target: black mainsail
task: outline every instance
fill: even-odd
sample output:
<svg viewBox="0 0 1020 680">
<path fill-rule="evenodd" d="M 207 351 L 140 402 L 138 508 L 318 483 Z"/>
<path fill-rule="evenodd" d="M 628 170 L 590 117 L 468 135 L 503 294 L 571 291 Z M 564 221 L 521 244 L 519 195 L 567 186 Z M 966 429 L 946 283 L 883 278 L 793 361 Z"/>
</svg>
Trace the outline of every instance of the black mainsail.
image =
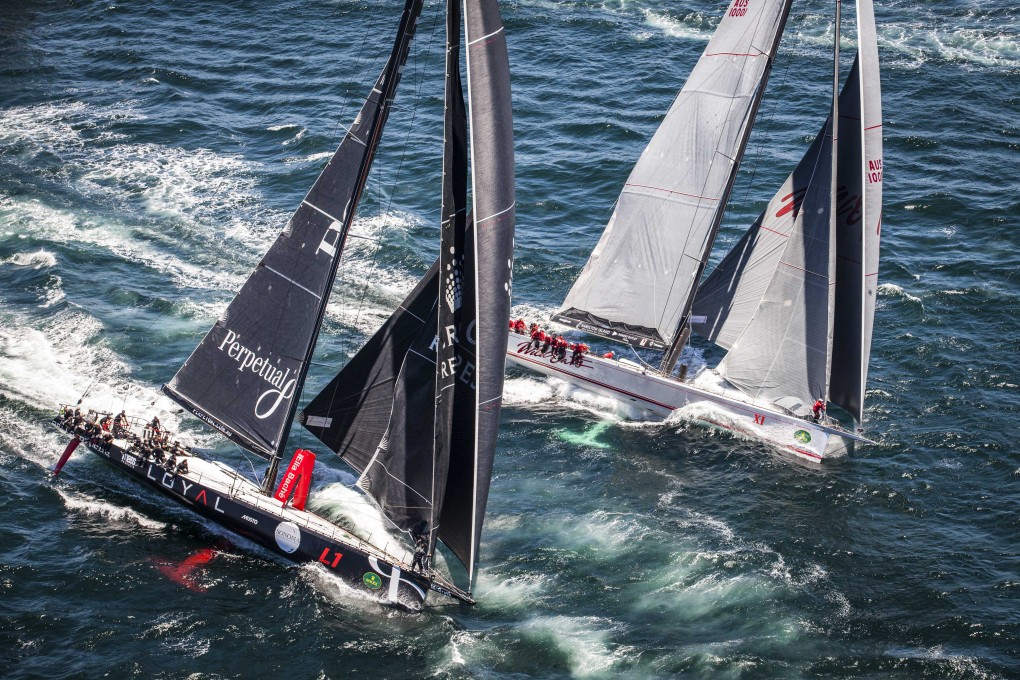
<svg viewBox="0 0 1020 680">
<path fill-rule="evenodd" d="M 393 49 L 375 85 L 338 148 L 286 226 L 229 306 L 183 366 L 163 389 L 166 394 L 232 440 L 259 455 L 277 461 L 284 446 L 318 334 L 345 241 L 403 70 L 422 4 L 420 0 L 407 0 Z M 266 488 L 272 488 L 276 469 L 266 478 Z"/>
<path fill-rule="evenodd" d="M 446 544 L 468 570 L 469 583 L 473 578 L 492 469 L 503 385 L 506 325 L 509 318 L 515 207 L 513 173 L 514 167 L 508 58 L 501 19 L 495 0 L 468 0 L 463 4 L 468 106 L 465 112 L 460 73 L 460 44 L 456 0 L 448 8 L 446 98 L 441 255 L 431 271 L 367 345 L 303 411 L 303 425 L 362 473 L 360 483 L 394 524 L 404 530 L 425 530 Z M 391 393 L 393 406 L 384 430 L 376 419 L 367 424 L 365 416 L 343 418 L 344 405 L 369 398 L 382 404 L 382 393 Z M 384 342 L 405 321 L 407 329 L 421 322 L 399 367 L 393 362 L 399 342 Z M 412 324 L 405 319 L 409 309 L 430 310 L 430 318 Z M 377 443 L 369 458 L 360 442 L 374 439 Z M 471 207 L 467 206 L 468 150 L 470 155 Z M 366 424 L 371 434 L 357 432 Z"/>
</svg>

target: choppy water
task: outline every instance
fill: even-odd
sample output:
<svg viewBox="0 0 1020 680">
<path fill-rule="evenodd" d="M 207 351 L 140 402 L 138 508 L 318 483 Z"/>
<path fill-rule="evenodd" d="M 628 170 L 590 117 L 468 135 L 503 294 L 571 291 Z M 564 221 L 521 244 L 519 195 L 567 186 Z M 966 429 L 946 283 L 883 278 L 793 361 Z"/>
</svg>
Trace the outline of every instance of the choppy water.
<svg viewBox="0 0 1020 680">
<path fill-rule="evenodd" d="M 23 2 L 0 7 L 0 675 L 8 677 L 254 677 L 287 672 L 296 677 L 811 677 L 988 678 L 1020 676 L 1020 457 L 1017 452 L 1020 171 L 1020 9 L 988 2 L 888 0 L 876 7 L 883 72 L 886 158 L 883 263 L 865 426 L 881 443 L 819 469 L 794 463 L 761 446 L 683 425 L 622 422 L 610 403 L 517 371 L 510 376 L 474 608 L 437 607 L 417 617 L 362 601 L 316 566 L 293 567 L 225 536 L 82 454 L 55 484 L 46 475 L 64 440 L 44 424 L 57 403 L 88 396 L 136 413 L 155 408 L 174 427 L 246 465 L 208 432 L 172 413 L 158 392 L 244 279 L 313 180 L 385 59 L 400 6 L 394 2 Z M 625 177 L 710 35 L 722 8 L 719 2 L 566 2 L 519 0 L 504 5 L 514 78 L 519 200 L 515 300 L 522 315 L 546 318 L 561 299 L 597 239 Z M 319 361 L 333 367 L 350 355 L 431 262 L 436 246 L 442 23 L 436 3 L 427 6 L 416 47 L 359 220 L 358 233 L 327 320 Z M 829 2 L 797 2 L 721 240 L 731 243 L 795 163 L 825 117 L 831 20 Z M 342 513 L 353 477 L 323 455 L 314 501 L 323 512 Z M 184 590 L 157 569 L 212 547 L 218 550 L 198 574 L 201 591 Z M 363 523 L 379 522 L 362 503 L 355 512 Z M 308 392 L 330 377 L 324 366 Z"/>
</svg>

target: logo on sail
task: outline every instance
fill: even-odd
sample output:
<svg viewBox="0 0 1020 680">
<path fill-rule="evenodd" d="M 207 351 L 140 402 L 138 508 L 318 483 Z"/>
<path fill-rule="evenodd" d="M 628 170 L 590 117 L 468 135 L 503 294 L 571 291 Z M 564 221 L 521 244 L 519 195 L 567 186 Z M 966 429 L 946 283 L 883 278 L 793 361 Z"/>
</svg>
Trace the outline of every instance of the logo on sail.
<svg viewBox="0 0 1020 680">
<path fill-rule="evenodd" d="M 462 306 L 463 296 L 463 255 L 459 258 L 454 258 L 453 262 L 447 264 L 447 273 L 445 279 L 445 296 L 446 302 L 451 312 L 454 312 Z"/>
<path fill-rule="evenodd" d="M 280 370 L 272 365 L 269 358 L 262 358 L 239 342 L 240 336 L 232 331 L 227 330 L 226 338 L 220 343 L 218 349 L 237 362 L 239 371 L 243 372 L 247 370 L 259 376 L 272 387 L 259 395 L 255 404 L 255 416 L 261 420 L 273 415 L 283 401 L 291 399 L 294 395 L 297 377 L 290 377 L 291 369 Z"/>
</svg>

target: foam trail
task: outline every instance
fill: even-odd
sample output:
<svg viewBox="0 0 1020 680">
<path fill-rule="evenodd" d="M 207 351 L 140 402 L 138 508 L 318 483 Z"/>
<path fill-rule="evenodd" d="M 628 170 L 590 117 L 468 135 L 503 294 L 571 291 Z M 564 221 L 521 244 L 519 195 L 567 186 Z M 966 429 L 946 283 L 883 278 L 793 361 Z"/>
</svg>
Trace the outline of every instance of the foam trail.
<svg viewBox="0 0 1020 680">
<path fill-rule="evenodd" d="M 356 535 L 410 564 L 413 556 L 404 542 L 393 533 L 378 509 L 366 495 L 341 483 L 329 484 L 313 493 L 308 502 L 308 510 L 328 518 L 346 528 Z"/>
<path fill-rule="evenodd" d="M 166 528 L 166 524 L 149 518 L 128 507 L 116 506 L 100 499 L 78 492 L 64 491 L 58 487 L 54 487 L 67 509 L 80 514 L 99 517 L 117 522 L 129 522 L 137 524 L 147 529 L 161 530 Z"/>
<path fill-rule="evenodd" d="M 574 445 L 585 446 L 603 449 L 611 448 L 610 444 L 598 440 L 598 436 L 611 426 L 612 422 L 604 421 L 595 424 L 581 433 L 577 433 L 564 430 L 559 433 L 560 438 L 565 441 Z"/>
</svg>

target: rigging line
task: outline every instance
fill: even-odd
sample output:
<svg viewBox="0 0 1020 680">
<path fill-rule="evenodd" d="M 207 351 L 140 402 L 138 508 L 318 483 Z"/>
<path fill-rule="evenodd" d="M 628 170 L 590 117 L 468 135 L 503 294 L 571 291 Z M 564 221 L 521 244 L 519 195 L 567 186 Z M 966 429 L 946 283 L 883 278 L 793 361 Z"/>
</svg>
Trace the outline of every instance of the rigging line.
<svg viewBox="0 0 1020 680">
<path fill-rule="evenodd" d="M 414 98 L 414 102 L 406 136 L 402 146 L 400 159 L 394 177 L 392 186 L 395 188 L 389 192 L 387 201 L 383 213 L 388 213 L 391 209 L 395 193 L 406 157 L 410 136 L 414 128 L 414 124 L 418 110 L 418 106 L 425 81 L 425 74 L 436 38 L 437 28 L 439 24 L 439 16 L 446 13 L 440 11 L 443 7 L 443 3 L 436 3 L 436 10 L 434 14 L 432 30 L 425 53 Z M 415 61 L 417 66 L 418 57 L 415 53 Z"/>
<path fill-rule="evenodd" d="M 425 80 L 425 74 L 436 36 L 439 16 L 441 15 L 442 3 L 437 3 L 433 18 L 433 24 L 429 41 L 420 71 L 417 70 L 418 52 L 415 53 L 415 69 L 418 73 L 418 81 L 416 87 L 411 119 L 402 149 L 400 160 L 393 182 L 394 187 L 398 186 L 398 182 L 407 152 L 408 141 L 413 130 L 422 90 Z M 355 330 L 360 319 L 360 315 L 363 309 L 369 284 L 365 283 L 358 298 L 358 309 L 355 319 Z M 391 190 L 388 195 L 387 203 L 382 214 L 388 213 L 392 205 L 395 191 Z M 341 350 L 346 354 L 348 350 L 348 339 L 345 333 L 341 342 Z M 336 389 L 330 396 L 329 410 L 331 413 L 336 397 Z M 365 236 L 360 238 L 375 242 L 380 240 Z M 345 295 L 340 298 L 345 300 L 350 297 Z"/>
<path fill-rule="evenodd" d="M 257 484 L 261 487 L 263 479 L 260 479 L 254 465 L 248 456 L 246 450 L 242 447 L 235 443 L 234 445 L 241 453 L 244 458 L 249 464 L 252 470 L 253 476 Z"/>
<path fill-rule="evenodd" d="M 331 137 L 331 142 L 336 143 L 337 131 L 337 126 L 342 126 L 342 121 L 346 119 L 347 108 L 352 104 L 351 90 L 354 83 L 362 84 L 363 79 L 359 79 L 349 80 L 345 89 L 341 106 Z M 361 44 L 356 52 L 357 56 L 354 61 L 352 72 L 358 73 L 361 68 L 361 62 L 365 61 L 364 55 L 369 54 L 378 54 L 373 50 L 366 50 L 367 45 L 370 37 L 375 37 L 375 32 L 367 30 L 362 33 Z M 329 19 L 333 18 L 339 14 L 339 7 L 329 14 Z M 374 64 L 378 62 L 379 56 L 371 57 L 371 63 Z M 358 101 L 362 101 L 359 96 Z"/>
<path fill-rule="evenodd" d="M 779 98 L 771 104 L 771 110 L 764 126 L 762 139 L 758 143 L 756 152 L 751 167 L 751 172 L 750 177 L 744 187 L 743 195 L 740 201 L 741 205 L 745 205 L 752 189 L 755 176 L 759 164 L 772 127 L 774 117 L 779 107 Z M 784 67 L 782 80 L 780 81 L 778 91 L 781 91 L 789 74 L 790 65 L 789 63 Z"/>
<path fill-rule="evenodd" d="M 642 364 L 649 370 L 657 371 L 657 369 L 651 365 L 646 362 L 636 351 L 632 345 L 628 343 L 624 343 L 624 344 L 638 360 Z"/>
</svg>

